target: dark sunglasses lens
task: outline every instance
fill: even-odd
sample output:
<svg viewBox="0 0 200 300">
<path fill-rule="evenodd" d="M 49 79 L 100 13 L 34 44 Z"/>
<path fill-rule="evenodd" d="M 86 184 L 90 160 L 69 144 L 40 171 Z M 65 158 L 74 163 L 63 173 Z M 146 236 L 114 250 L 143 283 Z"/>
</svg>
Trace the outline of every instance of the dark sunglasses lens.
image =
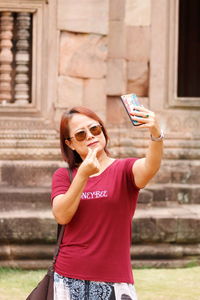
<svg viewBox="0 0 200 300">
<path fill-rule="evenodd" d="M 102 131 L 101 126 L 99 125 L 95 125 L 97 126 L 93 126 L 90 128 L 90 132 L 95 136 L 99 135 Z"/>
<path fill-rule="evenodd" d="M 86 131 L 79 131 L 81 132 L 77 132 L 75 135 L 76 140 L 79 141 L 83 141 L 86 137 Z"/>
</svg>

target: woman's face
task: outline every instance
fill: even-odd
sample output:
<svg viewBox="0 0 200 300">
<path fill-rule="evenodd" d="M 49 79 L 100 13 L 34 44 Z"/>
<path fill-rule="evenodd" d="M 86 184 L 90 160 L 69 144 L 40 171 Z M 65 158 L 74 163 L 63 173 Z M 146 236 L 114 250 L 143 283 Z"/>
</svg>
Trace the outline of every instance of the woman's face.
<svg viewBox="0 0 200 300">
<path fill-rule="evenodd" d="M 76 151 L 81 157 L 83 160 L 87 155 L 89 146 L 92 149 L 97 147 L 98 149 L 98 154 L 105 151 L 104 150 L 106 143 L 105 137 L 102 130 L 100 134 L 94 135 L 90 132 L 90 128 L 96 125 L 100 125 L 97 121 L 85 115 L 76 113 L 72 117 L 69 122 L 69 124 L 70 140 L 66 140 L 66 144 L 73 150 L 77 150 Z M 79 141 L 76 139 L 75 134 L 78 133 L 82 132 L 82 134 L 84 130 L 86 134 L 86 135 L 85 139 L 83 141 Z"/>
</svg>

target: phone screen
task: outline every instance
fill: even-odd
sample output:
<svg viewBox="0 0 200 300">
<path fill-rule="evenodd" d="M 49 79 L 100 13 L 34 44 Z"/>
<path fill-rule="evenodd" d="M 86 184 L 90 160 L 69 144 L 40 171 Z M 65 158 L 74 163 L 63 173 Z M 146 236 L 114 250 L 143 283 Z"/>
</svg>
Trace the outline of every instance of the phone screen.
<svg viewBox="0 0 200 300">
<path fill-rule="evenodd" d="M 132 118 L 130 114 L 131 112 L 132 114 L 134 110 L 133 109 L 134 106 L 141 106 L 141 105 L 136 95 L 137 94 L 126 94 L 128 95 L 123 95 L 121 96 L 121 100 L 128 114 L 131 121 L 134 126 L 138 126 L 142 124 L 137 121 L 133 120 L 132 119 Z"/>
</svg>

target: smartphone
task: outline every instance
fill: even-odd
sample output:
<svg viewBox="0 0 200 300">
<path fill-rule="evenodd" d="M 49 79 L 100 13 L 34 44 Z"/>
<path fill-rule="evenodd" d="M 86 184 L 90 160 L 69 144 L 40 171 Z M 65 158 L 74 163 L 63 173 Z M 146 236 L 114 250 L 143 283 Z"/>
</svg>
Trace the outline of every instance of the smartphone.
<svg viewBox="0 0 200 300">
<path fill-rule="evenodd" d="M 134 110 L 133 109 L 134 106 L 141 106 L 141 105 L 136 95 L 137 94 L 126 94 L 121 96 L 121 100 L 128 114 L 129 118 L 130 118 L 132 123 L 134 126 L 138 126 L 142 124 L 142 123 L 137 122 L 139 121 L 132 120 L 132 118 L 130 114 L 131 112 L 132 114 Z"/>
</svg>

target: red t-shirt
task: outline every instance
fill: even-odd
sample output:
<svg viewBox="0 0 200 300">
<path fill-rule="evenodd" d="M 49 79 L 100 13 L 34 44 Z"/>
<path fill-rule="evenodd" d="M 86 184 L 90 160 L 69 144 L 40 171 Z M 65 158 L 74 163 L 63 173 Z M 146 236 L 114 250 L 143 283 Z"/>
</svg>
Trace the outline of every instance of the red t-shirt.
<svg viewBox="0 0 200 300">
<path fill-rule="evenodd" d="M 59 274 L 67 277 L 85 280 L 109 282 L 119 282 L 134 283 L 133 278 L 130 257 L 131 233 L 132 218 L 135 211 L 139 190 L 133 182 L 132 167 L 137 158 L 128 158 L 126 159 L 117 159 L 98 176 L 94 176 L 89 178 L 81 197 L 79 206 L 71 221 L 66 226 L 58 257 L 55 266 L 55 271 Z M 53 175 L 52 184 L 52 199 L 59 194 L 63 194 L 68 190 L 70 183 L 67 169 L 63 168 L 59 168 Z M 73 172 L 75 177 L 76 169 Z"/>
</svg>

